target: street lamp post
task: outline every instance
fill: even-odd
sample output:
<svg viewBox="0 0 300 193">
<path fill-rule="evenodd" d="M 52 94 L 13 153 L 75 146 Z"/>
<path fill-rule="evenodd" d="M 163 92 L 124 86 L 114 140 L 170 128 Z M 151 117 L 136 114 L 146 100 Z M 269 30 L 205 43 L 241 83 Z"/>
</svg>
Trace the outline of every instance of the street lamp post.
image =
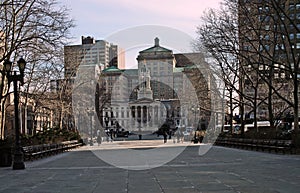
<svg viewBox="0 0 300 193">
<path fill-rule="evenodd" d="M 106 128 L 105 129 L 107 133 L 108 131 L 108 127 L 109 119 L 107 113 L 106 116 L 105 115 L 104 120 Z"/>
<path fill-rule="evenodd" d="M 91 132 L 90 130 L 91 134 L 90 146 L 93 146 L 93 131 L 92 118 L 94 114 L 93 109 L 88 109 L 88 115 L 90 118 L 90 126 Z"/>
<path fill-rule="evenodd" d="M 19 113 L 18 107 L 19 103 L 18 92 L 18 82 L 20 82 L 23 86 L 24 80 L 24 73 L 26 62 L 23 58 L 20 58 L 17 62 L 19 69 L 20 74 L 17 74 L 17 71 L 13 71 L 11 70 L 12 66 L 12 62 L 8 60 L 4 60 L 4 67 L 6 72 L 6 76 L 8 80 L 8 84 L 12 83 L 13 81 L 14 96 L 14 100 L 15 128 L 15 144 L 13 160 L 13 169 L 16 170 L 25 169 L 25 167 L 23 155 L 20 142 L 20 129 L 19 116 L 18 111 Z"/>
</svg>

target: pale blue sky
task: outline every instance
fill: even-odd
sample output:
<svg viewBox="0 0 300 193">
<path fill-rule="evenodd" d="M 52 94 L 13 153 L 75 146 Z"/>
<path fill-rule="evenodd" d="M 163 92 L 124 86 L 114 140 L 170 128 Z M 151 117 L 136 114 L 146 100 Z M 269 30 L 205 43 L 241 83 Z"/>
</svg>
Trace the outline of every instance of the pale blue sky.
<svg viewBox="0 0 300 193">
<path fill-rule="evenodd" d="M 196 38 L 196 28 L 200 23 L 200 17 L 207 8 L 217 8 L 222 0 L 147 0 L 149 1 L 141 0 L 59 0 L 62 4 L 67 6 L 70 10 L 71 17 L 75 19 L 76 27 L 71 32 L 74 37 L 74 44 L 79 44 L 81 40 L 81 36 L 91 36 L 97 39 L 106 39 L 112 35 L 128 28 L 144 26 L 145 25 L 157 25 L 178 30 L 186 34 L 192 38 Z M 154 37 L 149 37 L 147 44 L 152 44 Z M 162 44 L 167 42 L 161 39 Z M 128 61 L 127 56 L 126 57 L 126 61 Z"/>
</svg>

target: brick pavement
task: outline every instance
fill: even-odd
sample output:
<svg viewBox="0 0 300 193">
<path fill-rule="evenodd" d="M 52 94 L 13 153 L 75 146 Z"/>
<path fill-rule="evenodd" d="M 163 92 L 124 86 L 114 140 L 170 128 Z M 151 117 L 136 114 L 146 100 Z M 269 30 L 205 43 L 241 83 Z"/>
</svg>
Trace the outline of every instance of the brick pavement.
<svg viewBox="0 0 300 193">
<path fill-rule="evenodd" d="M 145 170 L 129 170 L 115 167 L 104 162 L 97 157 L 85 147 L 68 152 L 55 156 L 32 162 L 26 162 L 26 169 L 16 171 L 9 168 L 0 168 L 0 192 L 11 193 L 27 192 L 30 193 L 54 193 L 59 192 L 66 193 L 70 192 L 75 193 L 115 193 L 151 193 L 186 193 L 201 192 L 208 193 L 212 192 L 229 193 L 237 192 L 256 193 L 271 193 L 280 192 L 293 193 L 299 192 L 300 186 L 300 156 L 294 155 L 279 155 L 218 147 L 211 148 L 209 152 L 201 156 L 198 155 L 199 145 L 193 145 L 186 148 L 180 155 L 170 162 L 162 166 L 156 168 Z M 137 148 L 136 144 L 121 142 L 114 142 L 91 147 L 100 151 L 114 154 L 120 151 L 124 151 L 124 146 L 131 148 Z M 169 151 L 178 147 L 168 143 L 160 147 Z M 147 151 L 147 147 L 143 147 L 138 151 Z M 150 143 L 146 145 L 152 148 L 153 144 Z"/>
</svg>

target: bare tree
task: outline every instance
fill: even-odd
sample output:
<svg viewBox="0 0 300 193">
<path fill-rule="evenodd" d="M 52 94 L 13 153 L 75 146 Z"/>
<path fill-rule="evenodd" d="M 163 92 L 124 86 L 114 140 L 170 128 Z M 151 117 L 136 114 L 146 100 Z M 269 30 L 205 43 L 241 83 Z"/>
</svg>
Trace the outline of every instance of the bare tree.
<svg viewBox="0 0 300 193">
<path fill-rule="evenodd" d="M 5 0 L 0 2 L 0 44 L 1 48 L 0 63 L 7 59 L 14 61 L 19 57 L 23 57 L 27 62 L 24 90 L 23 91 L 28 94 L 38 93 L 39 95 L 49 89 L 49 80 L 53 77 L 61 74 L 62 65 L 57 65 L 59 60 L 61 61 L 62 46 L 67 42 L 69 35 L 69 29 L 74 26 L 73 21 L 68 15 L 68 9 L 62 6 L 55 0 Z M 4 71 L 1 71 L 1 82 L 0 86 L 1 98 L 0 98 L 2 106 L 4 105 L 5 99 L 9 89 L 4 76 Z M 1 117 L 2 121 L 1 128 L 3 134 L 4 122 L 4 108 L 2 108 Z"/>
<path fill-rule="evenodd" d="M 198 27 L 198 31 L 197 32 L 199 36 L 198 43 L 195 45 L 202 45 L 208 51 L 209 55 L 213 60 L 215 64 L 214 68 L 222 73 L 220 76 L 224 81 L 228 89 L 229 93 L 235 92 L 239 95 L 240 99 L 240 106 L 241 114 L 243 114 L 243 108 L 246 103 L 244 103 L 244 98 L 247 98 L 248 102 L 250 100 L 255 104 L 256 100 L 252 100 L 252 96 L 245 95 L 237 81 L 242 79 L 241 75 L 247 73 L 241 73 L 247 70 L 244 66 L 239 65 L 240 61 L 239 53 L 238 34 L 238 15 L 232 11 L 234 4 L 231 4 L 231 6 L 223 7 L 220 11 L 216 10 L 210 10 L 202 17 L 203 25 Z M 256 90 L 255 82 L 248 76 L 248 80 L 252 83 L 254 91 Z M 232 96 L 230 100 L 233 98 Z"/>
<path fill-rule="evenodd" d="M 240 80 L 238 86 L 224 75 L 224 80 L 240 95 L 240 112 L 243 116 L 245 105 L 250 105 L 253 110 L 254 118 L 254 124 L 256 124 L 257 114 L 257 108 L 264 105 L 267 106 L 268 118 L 273 128 L 275 120 L 292 108 L 294 115 L 295 129 L 296 133 L 298 129 L 298 81 L 299 55 L 295 43 L 292 38 L 291 33 L 299 33 L 299 28 L 295 19 L 292 17 L 290 7 L 286 1 L 278 1 L 272 0 L 267 2 L 257 1 L 252 2 L 233 0 L 226 0 L 220 10 L 209 10 L 202 18 L 203 24 L 198 28 L 199 42 L 204 46 L 217 62 L 216 63 L 223 73 L 235 73 Z M 238 65 L 238 69 L 234 68 L 231 61 Z M 253 91 L 250 93 L 245 91 Z"/>
</svg>

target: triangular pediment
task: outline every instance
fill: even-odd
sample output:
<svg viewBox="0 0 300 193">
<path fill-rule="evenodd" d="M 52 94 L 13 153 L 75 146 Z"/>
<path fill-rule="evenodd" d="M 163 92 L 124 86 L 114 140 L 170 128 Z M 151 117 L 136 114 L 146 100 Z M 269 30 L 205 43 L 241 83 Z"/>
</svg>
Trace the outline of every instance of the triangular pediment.
<svg viewBox="0 0 300 193">
<path fill-rule="evenodd" d="M 140 53 L 144 53 L 155 52 L 171 52 L 173 51 L 166 48 L 159 46 L 154 46 L 152 47 L 151 47 L 147 49 L 140 51 Z"/>
</svg>

